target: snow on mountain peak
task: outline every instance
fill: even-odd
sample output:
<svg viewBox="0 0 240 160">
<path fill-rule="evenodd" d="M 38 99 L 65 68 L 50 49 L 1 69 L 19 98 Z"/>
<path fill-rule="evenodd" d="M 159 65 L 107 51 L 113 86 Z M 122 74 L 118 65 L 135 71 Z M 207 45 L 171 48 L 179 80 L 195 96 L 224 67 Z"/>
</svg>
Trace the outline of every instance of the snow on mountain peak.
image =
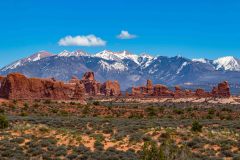
<svg viewBox="0 0 240 160">
<path fill-rule="evenodd" d="M 31 61 L 37 61 L 43 58 L 52 56 L 54 55 L 46 51 L 40 51 L 38 52 L 25 59 L 26 61 L 26 59 L 30 62 Z"/>
<path fill-rule="evenodd" d="M 101 60 L 97 63 L 99 63 L 103 69 L 109 71 L 111 70 L 124 71 L 129 69 L 123 64 L 119 62 L 116 62 L 112 64 L 109 64 L 108 62 Z"/>
<path fill-rule="evenodd" d="M 123 50 L 125 51 L 119 52 L 114 52 L 106 50 L 103 51 L 98 53 L 94 56 L 108 60 L 122 61 L 124 59 L 130 59 L 134 61 L 135 63 L 139 64 L 138 59 L 139 56 L 137 55 L 132 54 L 127 51 Z"/>
<path fill-rule="evenodd" d="M 46 51 L 40 51 L 26 58 L 24 58 L 20 60 L 16 61 L 9 65 L 3 68 L 2 71 L 5 71 L 9 69 L 14 69 L 20 66 L 22 66 L 28 62 L 32 62 L 40 60 L 43 58 L 49 57 L 54 55 Z"/>
<path fill-rule="evenodd" d="M 88 54 L 87 53 L 80 50 L 72 52 L 65 50 L 57 55 L 60 57 L 70 57 L 75 56 L 76 57 L 83 56 L 87 56 Z"/>
<path fill-rule="evenodd" d="M 225 56 L 227 57 L 222 57 L 217 59 L 213 61 L 213 64 L 216 65 L 216 70 L 222 69 L 226 70 L 235 71 L 240 71 L 240 60 L 237 59 L 232 56 Z"/>
</svg>

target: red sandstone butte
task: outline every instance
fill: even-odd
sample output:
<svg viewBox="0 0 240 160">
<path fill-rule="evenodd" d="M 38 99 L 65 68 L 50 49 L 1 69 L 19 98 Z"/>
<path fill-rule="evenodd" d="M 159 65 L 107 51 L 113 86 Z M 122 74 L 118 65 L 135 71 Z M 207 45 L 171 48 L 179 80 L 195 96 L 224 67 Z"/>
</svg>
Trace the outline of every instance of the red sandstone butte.
<svg viewBox="0 0 240 160">
<path fill-rule="evenodd" d="M 2 80 L 1 84 L 0 97 L 8 99 L 47 99 L 66 100 L 75 99 L 82 100 L 83 98 L 84 90 L 82 90 L 82 85 L 78 83 L 79 84 L 66 84 L 60 81 L 56 81 L 51 79 L 28 78 L 21 74 L 17 73 L 11 73 L 6 77 Z"/>
<path fill-rule="evenodd" d="M 120 89 L 120 85 L 119 85 L 118 81 L 111 81 L 107 80 L 109 81 L 104 82 L 101 87 L 101 93 L 105 94 L 103 95 L 109 96 L 120 95 L 121 93 Z"/>
<path fill-rule="evenodd" d="M 213 87 L 212 92 L 212 96 L 217 97 L 225 97 L 227 98 L 231 96 L 230 89 L 229 85 L 227 81 L 223 81 L 225 82 L 219 83 L 217 87 Z"/>
<path fill-rule="evenodd" d="M 99 82 L 95 80 L 94 72 L 86 72 L 83 76 L 81 80 L 74 76 L 72 78 L 69 82 L 74 84 L 76 83 L 80 83 L 84 85 L 84 88 L 86 95 L 93 96 L 101 95 L 112 96 L 119 96 L 121 93 L 120 89 L 120 85 L 119 85 L 118 81 L 109 81 L 109 80 L 102 84 Z"/>
</svg>

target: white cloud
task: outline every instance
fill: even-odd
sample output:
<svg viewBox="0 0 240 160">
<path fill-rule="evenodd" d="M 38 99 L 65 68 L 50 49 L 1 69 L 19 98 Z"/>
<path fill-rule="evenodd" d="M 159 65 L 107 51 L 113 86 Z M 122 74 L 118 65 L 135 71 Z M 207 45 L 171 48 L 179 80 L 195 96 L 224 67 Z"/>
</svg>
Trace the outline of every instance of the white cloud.
<svg viewBox="0 0 240 160">
<path fill-rule="evenodd" d="M 60 39 L 58 43 L 61 46 L 89 46 L 87 47 L 94 46 L 104 46 L 106 45 L 106 41 L 105 41 L 100 38 L 95 36 L 96 35 L 90 34 L 92 35 L 88 35 L 84 36 L 84 35 L 72 37 L 73 36 L 67 36 L 63 38 Z"/>
<path fill-rule="evenodd" d="M 137 37 L 136 35 L 131 34 L 127 31 L 122 30 L 121 32 L 117 37 L 117 38 L 122 39 L 133 39 Z"/>
</svg>

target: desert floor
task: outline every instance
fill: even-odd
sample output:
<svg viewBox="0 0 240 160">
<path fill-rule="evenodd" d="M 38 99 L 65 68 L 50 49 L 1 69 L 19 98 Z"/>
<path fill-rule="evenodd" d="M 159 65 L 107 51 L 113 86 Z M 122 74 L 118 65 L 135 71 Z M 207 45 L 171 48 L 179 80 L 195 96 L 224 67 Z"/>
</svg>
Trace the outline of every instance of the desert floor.
<svg viewBox="0 0 240 160">
<path fill-rule="evenodd" d="M 213 159 L 240 160 L 240 110 L 239 97 L 233 97 L 229 99 L 153 99 L 136 98 L 134 99 L 118 98 L 110 98 L 106 99 L 99 98 L 89 98 L 85 104 L 81 104 L 76 101 L 62 101 L 40 100 L 29 101 L 17 100 L 10 101 L 4 100 L 0 100 L 0 160 L 15 159 L 19 160 L 32 159 L 84 159 L 111 160 L 116 159 L 132 160 L 136 159 L 153 160 L 164 159 L 169 160 L 178 159 L 182 160 L 191 159 Z"/>
</svg>

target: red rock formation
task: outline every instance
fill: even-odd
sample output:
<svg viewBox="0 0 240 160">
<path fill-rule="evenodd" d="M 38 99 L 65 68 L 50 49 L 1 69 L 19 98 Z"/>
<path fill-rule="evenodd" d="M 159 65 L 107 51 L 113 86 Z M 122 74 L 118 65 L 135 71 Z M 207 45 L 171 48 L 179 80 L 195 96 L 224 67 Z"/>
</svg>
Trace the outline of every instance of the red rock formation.
<svg viewBox="0 0 240 160">
<path fill-rule="evenodd" d="M 155 84 L 153 91 L 154 89 L 153 94 L 153 96 L 167 97 L 171 97 L 174 96 L 173 92 L 169 90 L 167 86 L 159 84 L 157 84 L 156 86 Z"/>
<path fill-rule="evenodd" d="M 132 95 L 134 96 L 138 96 L 142 95 L 141 88 L 139 87 L 132 87 Z"/>
<path fill-rule="evenodd" d="M 10 99 L 67 99 L 65 100 L 74 99 L 83 99 L 83 96 L 84 90 L 81 89 L 80 84 L 76 85 L 77 84 L 66 84 L 62 82 L 58 81 L 54 81 L 51 79 L 46 79 L 28 78 L 21 74 L 17 73 L 12 73 L 2 80 L 0 93 L 0 97 Z"/>
<path fill-rule="evenodd" d="M 153 95 L 153 85 L 151 80 L 147 80 L 147 85 L 146 86 L 147 92 L 146 90 L 147 94 L 151 95 L 152 93 Z"/>
<path fill-rule="evenodd" d="M 106 82 L 102 84 L 101 89 L 101 93 L 102 93 L 107 96 L 117 96 L 121 94 L 119 82 L 118 84 L 118 81 L 106 81 Z"/>
<path fill-rule="evenodd" d="M 4 76 L 0 76 L 0 83 L 4 78 Z"/>
<path fill-rule="evenodd" d="M 219 84 L 218 83 L 218 87 L 214 87 L 211 93 L 203 91 L 205 90 L 200 88 L 194 92 L 190 90 L 182 90 L 180 86 L 175 86 L 175 90 L 174 92 L 168 89 L 168 87 L 164 85 L 159 84 L 155 85 L 153 85 L 151 80 L 147 80 L 147 82 L 146 86 L 134 87 L 132 87 L 132 92 L 131 96 L 141 97 L 146 96 L 165 97 L 167 97 L 172 98 L 170 97 L 179 98 L 197 97 L 202 98 L 211 97 L 230 97 L 230 91 L 228 83 L 226 81 Z"/>
<path fill-rule="evenodd" d="M 71 81 L 70 79 L 69 83 L 78 83 L 79 81 L 78 77 L 74 76 L 72 76 Z"/>
<path fill-rule="evenodd" d="M 1 83 L 4 78 L 3 76 L 0 76 L 0 86 L 1 88 Z"/>
<path fill-rule="evenodd" d="M 185 92 L 181 90 L 183 89 L 180 88 L 180 86 L 175 86 L 175 88 L 174 97 L 177 98 L 184 97 L 185 96 Z"/>
<path fill-rule="evenodd" d="M 84 88 L 86 94 L 90 96 L 102 95 L 111 96 L 116 96 L 120 95 L 120 86 L 118 82 L 119 81 L 106 81 L 106 82 L 102 84 L 99 82 L 95 80 L 94 73 L 92 72 L 86 72 L 83 76 L 82 80 L 79 80 L 77 77 L 73 76 L 69 83 L 73 83 L 74 84 L 79 83 L 83 84 Z"/>
<path fill-rule="evenodd" d="M 230 89 L 229 85 L 227 81 L 223 81 L 225 82 L 219 83 L 217 87 L 213 87 L 211 94 L 212 92 L 212 96 L 217 97 L 222 97 L 229 98 L 231 96 Z"/>
<path fill-rule="evenodd" d="M 95 81 L 94 72 L 86 72 L 83 76 L 82 80 Z"/>
<path fill-rule="evenodd" d="M 207 97 L 211 96 L 210 95 L 207 91 L 206 93 L 205 90 L 200 88 L 198 89 L 196 89 L 195 94 L 196 97 L 201 97 L 199 98 L 204 97 L 202 98 Z"/>
</svg>

